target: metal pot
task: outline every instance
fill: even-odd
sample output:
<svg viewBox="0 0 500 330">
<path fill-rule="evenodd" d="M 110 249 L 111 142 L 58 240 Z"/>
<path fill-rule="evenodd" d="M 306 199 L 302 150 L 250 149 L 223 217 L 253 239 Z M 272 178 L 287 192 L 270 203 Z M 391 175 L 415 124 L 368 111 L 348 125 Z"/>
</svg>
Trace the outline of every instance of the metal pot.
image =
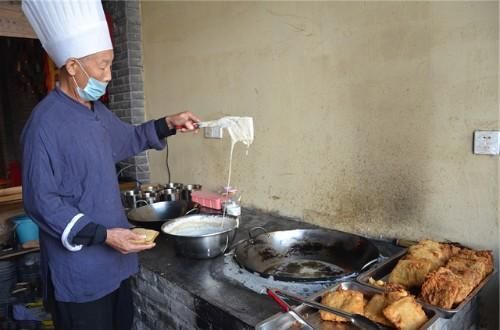
<svg viewBox="0 0 500 330">
<path fill-rule="evenodd" d="M 177 253 L 184 256 L 192 258 L 201 259 L 213 258 L 222 254 L 226 251 L 234 239 L 239 223 L 239 218 L 235 218 L 227 216 L 211 215 L 190 215 L 170 221 L 162 225 L 161 229 L 164 233 L 173 238 Z"/>
<path fill-rule="evenodd" d="M 162 191 L 162 196 L 165 201 L 176 201 L 181 199 L 179 190 L 174 188 L 167 188 Z"/>
<path fill-rule="evenodd" d="M 274 279 L 286 281 L 332 281 L 355 276 L 364 269 L 378 260 L 379 254 L 378 250 L 374 244 L 364 237 L 342 232 L 319 229 L 299 229 L 263 233 L 254 238 L 250 233 L 250 239 L 237 244 L 234 253 L 235 258 L 240 265 L 252 272 L 256 272 L 265 277 L 273 276 Z M 265 230 L 259 226 L 251 230 L 260 229 Z"/>
<path fill-rule="evenodd" d="M 128 218 L 131 223 L 142 227 L 158 229 L 165 221 L 183 216 L 186 214 L 187 208 L 187 203 L 183 201 L 163 201 L 139 207 L 131 210 L 128 214 Z"/>
<path fill-rule="evenodd" d="M 165 185 L 165 188 L 176 189 L 182 189 L 184 185 L 182 183 L 178 183 L 170 182 Z"/>
<path fill-rule="evenodd" d="M 163 189 L 163 185 L 162 185 L 158 183 L 150 183 L 146 184 L 142 184 L 140 187 L 140 189 L 142 192 L 146 192 L 148 191 L 152 192 L 156 192 L 162 189 Z"/>
<path fill-rule="evenodd" d="M 198 184 L 186 184 L 182 190 L 182 199 L 188 201 L 189 204 L 192 200 L 191 195 L 192 191 L 201 190 L 202 188 L 202 186 Z"/>
<path fill-rule="evenodd" d="M 129 210 L 135 208 L 139 197 L 139 193 L 134 190 L 129 190 L 121 192 L 122 200 L 123 206 L 124 204 L 125 209 Z"/>
<path fill-rule="evenodd" d="M 146 191 L 141 193 L 141 199 L 136 202 L 136 207 L 138 203 L 139 205 L 139 201 L 141 201 L 147 204 L 151 205 L 157 202 L 158 202 L 157 197 L 155 193 L 151 191 Z"/>
</svg>

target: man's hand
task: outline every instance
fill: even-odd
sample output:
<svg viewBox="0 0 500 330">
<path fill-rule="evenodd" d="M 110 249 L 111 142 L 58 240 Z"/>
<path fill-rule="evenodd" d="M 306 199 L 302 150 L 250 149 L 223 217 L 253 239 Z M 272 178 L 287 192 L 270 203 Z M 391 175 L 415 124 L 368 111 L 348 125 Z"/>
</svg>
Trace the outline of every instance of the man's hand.
<svg viewBox="0 0 500 330">
<path fill-rule="evenodd" d="M 170 129 L 176 128 L 177 130 L 182 132 L 195 131 L 197 130 L 197 126 L 194 124 L 200 122 L 200 120 L 197 116 L 190 112 L 183 112 L 174 115 L 168 116 L 165 119 L 167 124 Z"/>
<path fill-rule="evenodd" d="M 145 236 L 137 234 L 128 229 L 120 228 L 113 228 L 111 229 L 107 229 L 107 233 L 106 244 L 124 254 L 132 253 L 150 249 L 154 247 L 155 243 L 148 244 L 138 243 L 132 243 L 135 241 L 141 241 L 145 239 Z"/>
</svg>

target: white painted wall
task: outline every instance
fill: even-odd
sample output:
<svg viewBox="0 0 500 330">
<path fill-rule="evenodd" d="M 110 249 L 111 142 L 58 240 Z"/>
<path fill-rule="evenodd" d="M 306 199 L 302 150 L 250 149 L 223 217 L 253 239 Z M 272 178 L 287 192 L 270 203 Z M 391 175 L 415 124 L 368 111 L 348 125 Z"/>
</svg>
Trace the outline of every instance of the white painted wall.
<svg viewBox="0 0 500 330">
<path fill-rule="evenodd" d="M 243 146 L 235 150 L 233 184 L 243 192 L 243 204 L 281 213 L 327 227 L 374 236 L 448 239 L 479 248 L 493 249 L 498 257 L 499 181 L 499 158 L 472 155 L 472 134 L 475 129 L 499 129 L 498 91 L 498 4 L 494 2 L 319 2 L 197 3 L 143 2 L 142 8 L 145 73 L 146 111 L 150 118 L 190 109 L 206 120 L 230 114 L 254 116 L 256 139 L 246 158 Z M 169 139 L 172 170 L 174 181 L 199 183 L 210 189 L 223 185 L 226 179 L 229 151 L 229 141 L 205 140 L 200 134 L 179 136 Z M 151 152 L 152 177 L 157 181 L 166 181 L 165 153 Z M 491 285 L 487 298 L 498 301 L 497 285 Z M 493 303 L 493 311 L 498 311 L 498 303 Z"/>
</svg>

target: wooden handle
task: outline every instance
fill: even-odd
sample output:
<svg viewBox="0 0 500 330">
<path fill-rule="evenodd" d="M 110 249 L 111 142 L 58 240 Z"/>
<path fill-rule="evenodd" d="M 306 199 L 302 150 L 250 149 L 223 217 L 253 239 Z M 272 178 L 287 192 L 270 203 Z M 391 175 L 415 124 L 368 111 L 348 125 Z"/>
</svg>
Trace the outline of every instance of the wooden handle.
<svg viewBox="0 0 500 330">
<path fill-rule="evenodd" d="M 408 247 L 415 245 L 419 243 L 416 241 L 404 239 L 396 239 L 394 243 L 395 243 L 395 245 L 403 247 Z"/>
</svg>

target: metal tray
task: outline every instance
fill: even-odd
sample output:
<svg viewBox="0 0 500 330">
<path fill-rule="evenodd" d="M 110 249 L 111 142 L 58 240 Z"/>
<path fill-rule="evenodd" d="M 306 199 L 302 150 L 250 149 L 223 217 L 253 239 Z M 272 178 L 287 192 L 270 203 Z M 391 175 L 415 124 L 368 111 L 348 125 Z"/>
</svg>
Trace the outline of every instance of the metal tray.
<svg viewBox="0 0 500 330">
<path fill-rule="evenodd" d="M 315 309 L 301 304 L 293 309 L 306 320 L 314 329 L 323 330 L 345 330 L 358 329 L 358 328 L 349 323 L 322 321 L 320 317 L 319 312 Z M 296 330 L 300 329 L 300 326 L 296 320 L 288 313 L 278 313 L 256 325 L 255 329 L 262 330 L 278 330 L 291 329 Z M 320 302 L 322 296 L 329 291 L 334 291 L 339 287 L 345 290 L 349 289 L 359 291 L 368 296 L 378 293 L 383 293 L 383 290 L 372 288 L 352 281 L 338 283 L 309 297 L 308 300 Z M 429 319 L 420 329 L 430 329 L 433 324 L 438 320 L 438 316 L 433 309 L 429 309 L 423 306 L 425 312 Z M 385 327 L 381 325 L 381 329 L 393 329 L 391 328 Z"/>
<path fill-rule="evenodd" d="M 370 287 L 384 290 L 383 288 L 370 284 L 368 279 L 371 277 L 376 280 L 387 281 L 389 275 L 400 259 L 406 255 L 407 251 L 402 251 L 402 252 L 378 264 L 372 268 L 360 274 L 356 279 L 357 282 Z M 427 303 L 417 296 L 417 301 L 426 308 L 435 310 L 440 317 L 447 318 L 451 318 L 458 312 L 464 309 L 478 293 L 482 288 L 491 278 L 496 272 L 494 269 L 490 274 L 485 277 L 473 291 L 458 305 L 452 309 L 446 309 Z"/>
</svg>

